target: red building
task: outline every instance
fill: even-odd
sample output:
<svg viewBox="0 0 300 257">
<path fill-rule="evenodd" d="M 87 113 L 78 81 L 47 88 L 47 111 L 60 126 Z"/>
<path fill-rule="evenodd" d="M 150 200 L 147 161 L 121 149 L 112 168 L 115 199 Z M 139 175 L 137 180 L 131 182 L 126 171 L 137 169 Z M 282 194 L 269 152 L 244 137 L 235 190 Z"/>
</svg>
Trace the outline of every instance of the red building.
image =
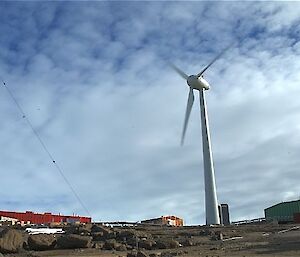
<svg viewBox="0 0 300 257">
<path fill-rule="evenodd" d="M 18 219 L 20 221 L 28 222 L 26 221 L 28 221 L 33 224 L 47 224 L 53 222 L 61 223 L 62 222 L 72 223 L 76 222 L 85 223 L 90 223 L 91 221 L 91 217 L 74 216 L 54 215 L 56 214 L 46 213 L 42 214 L 36 213 L 30 211 L 22 212 L 1 211 L 0 212 L 0 216 L 1 216 Z"/>
</svg>

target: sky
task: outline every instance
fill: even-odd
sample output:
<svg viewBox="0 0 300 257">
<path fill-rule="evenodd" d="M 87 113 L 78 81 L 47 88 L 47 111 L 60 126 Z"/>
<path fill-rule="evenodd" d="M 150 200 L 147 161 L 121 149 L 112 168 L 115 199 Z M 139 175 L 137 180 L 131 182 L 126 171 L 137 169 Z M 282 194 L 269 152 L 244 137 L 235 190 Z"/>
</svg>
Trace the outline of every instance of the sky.
<svg viewBox="0 0 300 257">
<path fill-rule="evenodd" d="M 179 146 L 188 92 L 187 83 L 167 65 L 172 62 L 189 74 L 197 73 L 229 44 L 235 44 L 203 75 L 212 87 L 206 94 L 219 203 L 229 203 L 231 221 L 263 217 L 265 208 L 282 201 L 299 199 L 300 135 L 300 15 L 300 3 L 292 2 L 119 2 L 25 2 L 1 1 L 0 6 L 0 75 L 17 100 L 38 134 L 89 212 L 87 213 L 76 198 L 35 136 L 4 87 L 0 87 L 0 125 L 1 165 L 0 210 L 62 213 L 66 214 L 91 215 L 94 221 L 136 221 L 167 215 L 175 215 L 183 218 L 188 225 L 205 223 L 203 166 L 199 101 L 197 93 L 186 135 L 184 147 Z"/>
</svg>

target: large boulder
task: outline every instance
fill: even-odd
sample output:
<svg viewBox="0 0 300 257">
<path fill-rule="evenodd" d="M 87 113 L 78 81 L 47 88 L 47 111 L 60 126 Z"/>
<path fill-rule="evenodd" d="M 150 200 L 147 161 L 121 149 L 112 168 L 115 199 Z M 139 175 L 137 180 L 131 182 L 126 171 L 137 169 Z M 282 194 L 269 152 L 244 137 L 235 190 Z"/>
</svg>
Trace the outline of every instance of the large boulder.
<svg viewBox="0 0 300 257">
<path fill-rule="evenodd" d="M 156 243 L 156 247 L 159 249 L 167 249 L 168 247 L 168 245 L 165 241 L 161 240 L 157 240 Z"/>
<path fill-rule="evenodd" d="M 54 248 L 56 244 L 56 239 L 54 235 L 44 234 L 38 234 L 36 235 L 30 235 L 28 238 L 28 246 L 30 250 L 41 251 L 46 250 L 50 250 Z"/>
<path fill-rule="evenodd" d="M 75 234 L 87 236 L 91 235 L 91 227 L 85 225 L 81 225 L 73 224 L 74 225 L 69 225 L 63 229 L 65 230 L 67 234 Z"/>
<path fill-rule="evenodd" d="M 122 244 L 118 244 L 115 249 L 118 251 L 127 251 L 127 249 L 126 245 Z"/>
<path fill-rule="evenodd" d="M 91 234 L 91 228 L 84 226 L 79 226 L 77 230 L 77 234 L 86 236 L 90 236 Z"/>
<path fill-rule="evenodd" d="M 115 239 L 116 237 L 116 232 L 112 231 L 114 230 L 100 225 L 93 225 L 91 228 L 91 233 L 93 237 L 97 237 L 97 241 L 111 239 Z M 102 233 L 102 237 L 101 235 Z"/>
<path fill-rule="evenodd" d="M 92 232 L 93 241 L 103 241 L 104 240 L 104 236 L 103 232 L 94 232 L 93 234 Z"/>
<path fill-rule="evenodd" d="M 156 248 L 161 249 L 167 249 L 176 248 L 180 247 L 180 243 L 178 241 L 171 239 L 160 239 L 156 241 Z"/>
<path fill-rule="evenodd" d="M 110 240 L 106 240 L 104 244 L 102 249 L 106 250 L 110 250 L 117 249 L 115 248 L 119 245 L 118 244 L 115 239 L 108 239 Z"/>
<path fill-rule="evenodd" d="M 179 248 L 181 246 L 179 242 L 175 240 L 172 239 L 168 241 L 169 245 L 169 248 Z"/>
<path fill-rule="evenodd" d="M 143 248 L 147 250 L 152 250 L 154 247 L 156 243 L 154 240 L 146 239 L 142 240 L 141 239 L 138 243 L 139 248 Z"/>
<path fill-rule="evenodd" d="M 91 228 L 91 232 L 93 233 L 98 232 L 102 232 L 104 234 L 110 233 L 111 231 L 112 230 L 108 227 L 102 226 L 103 225 L 98 225 L 94 224 Z"/>
<path fill-rule="evenodd" d="M 191 246 L 195 245 L 194 241 L 191 239 L 186 238 L 185 240 L 181 241 L 181 245 L 185 246 L 183 247 Z"/>
<path fill-rule="evenodd" d="M 126 245 L 119 243 L 114 239 L 110 239 L 105 241 L 103 246 L 102 249 L 107 250 L 113 250 L 122 251 L 126 251 L 127 249 Z"/>
<path fill-rule="evenodd" d="M 65 227 L 64 226 L 64 230 L 66 234 L 78 234 L 78 226 L 73 226 L 69 225 Z"/>
<path fill-rule="evenodd" d="M 117 237 L 118 241 L 123 242 L 129 245 L 129 246 L 136 247 L 138 243 L 139 239 L 138 235 L 136 231 L 129 229 L 125 229 L 127 230 L 122 230 L 117 233 Z"/>
<path fill-rule="evenodd" d="M 127 230 L 122 230 L 118 231 L 117 236 L 118 241 L 123 242 L 131 246 L 136 247 L 138 246 L 138 242 L 142 240 L 147 240 L 147 239 L 151 240 L 152 238 L 151 234 L 147 234 L 143 232 L 130 229 L 125 229 Z"/>
<path fill-rule="evenodd" d="M 23 233 L 20 231 L 13 229 L 4 229 L 0 234 L 0 252 L 3 253 L 15 253 L 19 252 L 19 250 L 23 248 L 24 239 L 23 237 Z"/>
<path fill-rule="evenodd" d="M 137 236 L 137 232 L 133 230 L 129 229 L 125 230 L 122 230 L 117 233 L 117 238 L 120 240 L 126 240 L 134 238 L 134 240 Z"/>
<path fill-rule="evenodd" d="M 91 243 L 92 238 L 88 236 L 83 236 L 72 234 L 71 235 L 67 235 L 59 237 L 57 240 L 57 244 L 58 248 L 63 249 L 70 249 L 83 248 L 87 248 L 92 246 Z"/>
</svg>

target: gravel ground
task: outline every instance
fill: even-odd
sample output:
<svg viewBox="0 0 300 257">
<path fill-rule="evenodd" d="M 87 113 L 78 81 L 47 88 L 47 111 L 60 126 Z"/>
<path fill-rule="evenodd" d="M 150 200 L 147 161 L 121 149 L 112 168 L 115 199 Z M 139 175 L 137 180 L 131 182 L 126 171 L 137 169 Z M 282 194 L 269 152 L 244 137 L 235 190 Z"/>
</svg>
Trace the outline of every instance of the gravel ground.
<svg viewBox="0 0 300 257">
<path fill-rule="evenodd" d="M 192 245 L 190 246 L 182 246 L 178 248 L 168 249 L 143 250 L 146 256 L 152 253 L 161 253 L 161 257 L 182 256 L 190 256 L 219 257 L 223 256 L 244 257 L 248 256 L 252 257 L 257 256 L 300 256 L 300 228 L 282 233 L 279 231 L 288 230 L 296 225 L 270 225 L 247 225 L 210 228 L 202 226 L 174 228 L 168 227 L 138 227 L 134 230 L 145 233 L 150 234 L 155 238 L 160 238 L 173 239 L 179 242 L 189 241 Z M 27 251 L 17 254 L 9 254 L 4 256 L 36 257 L 49 256 L 61 257 L 72 256 L 81 256 L 88 257 L 97 256 L 101 257 L 122 256 L 126 257 L 130 251 L 103 250 L 92 248 L 84 249 L 71 249 L 67 250 L 57 249 L 49 251 Z"/>
</svg>

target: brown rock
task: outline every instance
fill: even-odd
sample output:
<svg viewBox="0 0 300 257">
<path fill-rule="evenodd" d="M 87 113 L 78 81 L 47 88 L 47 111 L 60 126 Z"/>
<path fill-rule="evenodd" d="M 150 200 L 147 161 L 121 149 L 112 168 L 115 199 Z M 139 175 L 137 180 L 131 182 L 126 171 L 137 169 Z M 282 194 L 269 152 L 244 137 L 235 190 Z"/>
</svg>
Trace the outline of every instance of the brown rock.
<svg viewBox="0 0 300 257">
<path fill-rule="evenodd" d="M 221 240 L 223 239 L 223 234 L 219 231 L 217 231 L 213 234 L 212 234 L 210 239 L 214 241 Z"/>
<path fill-rule="evenodd" d="M 168 248 L 168 244 L 163 240 L 160 239 L 156 241 L 156 248 L 161 249 L 167 249 Z"/>
<path fill-rule="evenodd" d="M 71 224 L 73 225 L 69 225 L 64 228 L 64 230 L 65 230 L 67 234 L 75 234 L 88 236 L 91 235 L 91 226 L 88 226 L 80 224 L 81 225 L 77 224 Z"/>
<path fill-rule="evenodd" d="M 119 244 L 118 247 L 117 245 L 115 249 L 118 251 L 127 251 L 127 249 L 126 245 L 122 244 Z"/>
<path fill-rule="evenodd" d="M 61 236 L 61 237 L 57 239 L 57 244 L 58 248 L 65 249 L 71 249 L 82 248 L 86 248 L 91 247 L 91 237 L 87 236 L 83 236 L 71 234 L 72 235 Z"/>
<path fill-rule="evenodd" d="M 108 239 L 110 240 L 106 240 L 103 246 L 103 249 L 107 250 L 111 250 L 116 249 L 117 245 L 117 243 L 115 239 Z"/>
<path fill-rule="evenodd" d="M 137 257 L 137 252 L 138 251 L 134 250 L 132 251 L 128 253 L 127 252 L 127 257 Z"/>
<path fill-rule="evenodd" d="M 100 232 L 102 232 L 104 235 L 112 232 L 110 228 L 99 225 L 93 225 L 91 228 L 91 233 Z"/>
<path fill-rule="evenodd" d="M 161 249 L 177 248 L 181 246 L 180 245 L 178 241 L 171 239 L 158 239 L 160 240 L 156 241 L 156 248 Z"/>
<path fill-rule="evenodd" d="M 179 248 L 180 247 L 180 243 L 178 241 L 174 240 L 170 240 L 169 242 L 170 248 Z"/>
<path fill-rule="evenodd" d="M 78 234 L 78 226 L 74 225 L 73 226 L 69 225 L 64 227 L 64 232 L 65 230 L 66 234 Z"/>
<path fill-rule="evenodd" d="M 77 234 L 86 236 L 90 236 L 91 234 L 91 229 L 84 226 L 80 226 L 79 228 L 78 226 Z"/>
<path fill-rule="evenodd" d="M 49 250 L 53 249 L 56 244 L 56 239 L 54 235 L 43 234 L 39 234 L 37 235 L 30 235 L 28 238 L 28 246 L 30 250 L 42 251 L 43 250 Z"/>
<path fill-rule="evenodd" d="M 24 248 L 23 247 L 24 240 L 22 232 L 19 231 L 14 229 L 4 229 L 0 234 L 0 252 L 3 253 L 17 253 L 20 249 Z"/>
<path fill-rule="evenodd" d="M 181 244 L 186 247 L 187 246 L 193 246 L 194 244 L 194 243 L 191 239 L 187 239 L 183 241 L 182 240 Z"/>
<path fill-rule="evenodd" d="M 104 240 L 104 236 L 103 232 L 94 232 L 96 233 L 92 233 L 93 241 L 100 241 Z"/>
<path fill-rule="evenodd" d="M 155 242 L 155 241 L 147 239 L 145 240 L 140 240 L 138 244 L 139 247 L 142 248 L 146 249 L 147 250 L 152 250 L 154 247 L 156 243 Z"/>
<path fill-rule="evenodd" d="M 117 233 L 117 237 L 120 239 L 128 239 L 135 238 L 137 233 L 133 230 L 129 230 L 130 229 L 126 230 L 122 230 Z"/>
<path fill-rule="evenodd" d="M 126 244 L 130 245 L 128 246 L 137 247 L 138 245 L 139 239 L 137 238 L 129 238 L 125 240 Z"/>
<path fill-rule="evenodd" d="M 112 231 L 110 233 L 106 234 L 104 234 L 104 238 L 107 239 L 116 239 L 116 232 Z"/>
<path fill-rule="evenodd" d="M 94 240 L 98 241 L 110 239 L 115 239 L 117 235 L 117 233 L 110 228 L 99 225 L 95 225 L 95 223 L 91 228 L 91 233 L 94 239 L 95 236 L 95 238 Z M 102 237 L 101 235 L 102 233 Z"/>
<path fill-rule="evenodd" d="M 127 250 L 133 250 L 135 248 L 131 245 L 126 245 Z"/>
<path fill-rule="evenodd" d="M 93 225 L 94 224 L 88 223 L 84 225 L 85 229 L 90 231 L 91 233 L 91 229 Z"/>
<path fill-rule="evenodd" d="M 104 242 L 94 242 L 92 248 L 101 249 L 103 248 Z"/>
</svg>

